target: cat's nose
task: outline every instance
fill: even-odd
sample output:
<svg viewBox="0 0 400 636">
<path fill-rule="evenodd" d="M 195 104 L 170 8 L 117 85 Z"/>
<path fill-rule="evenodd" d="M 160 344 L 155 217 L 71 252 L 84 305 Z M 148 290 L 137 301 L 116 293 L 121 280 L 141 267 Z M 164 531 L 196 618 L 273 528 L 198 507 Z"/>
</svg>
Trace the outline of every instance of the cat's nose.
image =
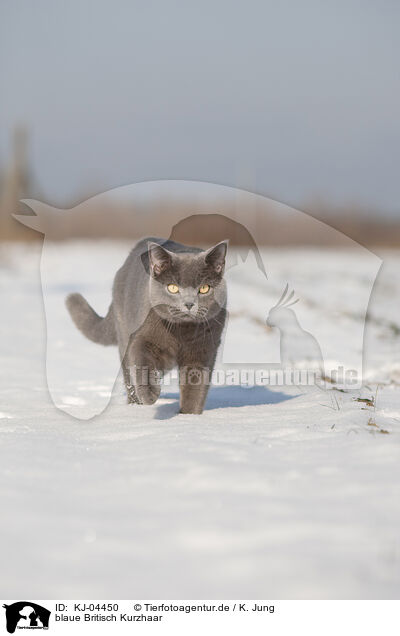
<svg viewBox="0 0 400 636">
<path fill-rule="evenodd" d="M 192 302 L 188 302 L 186 303 L 185 304 L 186 308 L 190 311 L 194 305 L 194 303 Z"/>
</svg>

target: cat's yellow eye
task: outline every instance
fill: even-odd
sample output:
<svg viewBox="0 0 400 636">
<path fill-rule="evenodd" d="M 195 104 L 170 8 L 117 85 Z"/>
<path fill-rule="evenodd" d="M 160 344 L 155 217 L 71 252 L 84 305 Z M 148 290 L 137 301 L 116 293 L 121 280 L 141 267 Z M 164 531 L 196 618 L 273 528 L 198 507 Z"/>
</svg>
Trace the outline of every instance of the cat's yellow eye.
<svg viewBox="0 0 400 636">
<path fill-rule="evenodd" d="M 173 284 L 169 284 L 167 287 L 168 291 L 173 294 L 175 294 L 179 292 L 179 287 L 177 285 Z"/>
<path fill-rule="evenodd" d="M 203 284 L 199 289 L 199 293 L 202 294 L 206 294 L 210 290 L 210 286 L 206 284 Z"/>
</svg>

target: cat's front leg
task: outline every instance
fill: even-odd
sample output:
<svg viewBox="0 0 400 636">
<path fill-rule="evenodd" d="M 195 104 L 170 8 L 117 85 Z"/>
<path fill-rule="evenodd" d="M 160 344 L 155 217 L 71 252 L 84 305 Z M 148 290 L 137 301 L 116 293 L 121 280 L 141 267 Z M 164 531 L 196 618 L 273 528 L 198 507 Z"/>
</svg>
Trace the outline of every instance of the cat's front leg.
<svg viewBox="0 0 400 636">
<path fill-rule="evenodd" d="M 148 405 L 154 404 L 160 395 L 162 372 L 159 357 L 153 347 L 147 341 L 140 339 L 135 339 L 129 347 L 128 356 L 129 370 L 131 381 L 136 399 L 139 404 Z"/>
<path fill-rule="evenodd" d="M 180 413 L 193 414 L 201 414 L 203 411 L 209 388 L 211 377 L 212 368 L 198 365 L 186 365 L 180 367 L 179 371 L 180 385 Z"/>
</svg>

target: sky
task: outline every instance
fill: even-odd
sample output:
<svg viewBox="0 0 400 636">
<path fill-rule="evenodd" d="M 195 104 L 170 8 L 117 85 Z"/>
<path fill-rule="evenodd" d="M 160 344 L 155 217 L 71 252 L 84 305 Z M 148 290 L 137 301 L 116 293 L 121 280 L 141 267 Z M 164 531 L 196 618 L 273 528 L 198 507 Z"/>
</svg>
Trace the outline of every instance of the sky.
<svg viewBox="0 0 400 636">
<path fill-rule="evenodd" d="M 25 124 L 30 134 L 29 155 L 35 180 L 45 202 L 64 208 L 90 195 L 118 186 L 150 179 L 185 179 L 206 181 L 245 188 L 297 207 L 319 198 L 333 205 L 355 204 L 382 214 L 399 215 L 400 114 L 400 3 L 390 0 L 283 1 L 169 0 L 72 0 L 68 2 L 44 0 L 0 0 L 0 169 L 5 167 L 11 150 L 12 131 L 16 125 Z"/>
</svg>

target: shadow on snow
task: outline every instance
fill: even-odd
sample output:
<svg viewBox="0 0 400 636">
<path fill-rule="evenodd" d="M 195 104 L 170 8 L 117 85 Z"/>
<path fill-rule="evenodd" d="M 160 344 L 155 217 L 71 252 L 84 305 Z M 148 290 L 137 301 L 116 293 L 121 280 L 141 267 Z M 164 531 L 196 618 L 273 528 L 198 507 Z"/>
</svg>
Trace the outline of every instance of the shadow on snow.
<svg viewBox="0 0 400 636">
<path fill-rule="evenodd" d="M 286 394 L 280 391 L 272 391 L 264 387 L 260 387 L 227 386 L 223 387 L 212 387 L 209 392 L 204 411 L 215 410 L 213 409 L 275 404 L 289 400 L 296 396 Z M 177 400 L 172 404 L 160 404 L 157 409 L 155 419 L 168 419 L 178 414 L 179 408 L 179 392 L 161 394 L 161 398 Z"/>
</svg>

